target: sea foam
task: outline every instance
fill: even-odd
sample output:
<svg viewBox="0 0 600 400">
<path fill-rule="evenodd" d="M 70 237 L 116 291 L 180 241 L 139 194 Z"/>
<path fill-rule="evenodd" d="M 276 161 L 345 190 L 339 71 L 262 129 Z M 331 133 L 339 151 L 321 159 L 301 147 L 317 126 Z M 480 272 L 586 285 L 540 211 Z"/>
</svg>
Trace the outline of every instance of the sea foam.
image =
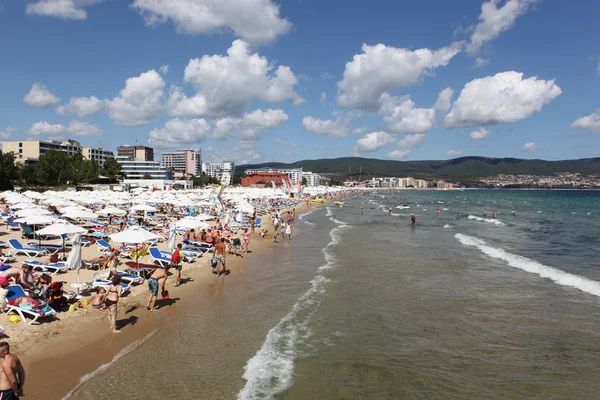
<svg viewBox="0 0 600 400">
<path fill-rule="evenodd" d="M 497 219 L 485 218 L 480 217 L 471 215 L 470 216 L 469 214 L 468 219 L 475 220 L 481 222 L 491 223 L 494 224 L 504 226 L 505 224 L 501 221 Z"/>
<path fill-rule="evenodd" d="M 509 266 L 550 279 L 560 285 L 573 287 L 587 293 L 600 297 L 600 282 L 596 281 L 577 275 L 565 272 L 554 267 L 544 265 L 534 260 L 521 256 L 513 254 L 501 248 L 491 246 L 481 239 L 458 233 L 454 235 L 462 244 L 475 247 L 487 255 L 491 257 L 500 259 L 506 262 Z"/>
<path fill-rule="evenodd" d="M 137 349 L 140 347 L 155 335 L 159 330 L 155 330 L 143 338 L 138 340 L 131 343 L 125 347 L 109 362 L 100 366 L 94 371 L 85 375 L 81 378 L 79 382 L 62 400 L 66 400 L 71 398 L 76 391 L 89 380 L 103 372 L 120 359 L 124 356 Z"/>
<path fill-rule="evenodd" d="M 310 282 L 311 286 L 297 301 L 294 305 L 291 312 L 281 319 L 278 324 L 267 333 L 265 341 L 254 357 L 249 360 L 244 368 L 243 378 L 247 381 L 244 387 L 236 397 L 241 400 L 271 399 L 277 394 L 289 388 L 293 383 L 293 377 L 298 344 L 306 341 L 310 336 L 309 322 L 312 316 L 316 313 L 321 302 L 321 296 L 325 291 L 328 280 L 323 273 L 337 266 L 335 255 L 329 249 L 340 242 L 342 232 L 351 227 L 348 225 L 339 225 L 330 231 L 331 241 L 322 249 L 326 262 L 318 271 L 314 279 Z"/>
</svg>

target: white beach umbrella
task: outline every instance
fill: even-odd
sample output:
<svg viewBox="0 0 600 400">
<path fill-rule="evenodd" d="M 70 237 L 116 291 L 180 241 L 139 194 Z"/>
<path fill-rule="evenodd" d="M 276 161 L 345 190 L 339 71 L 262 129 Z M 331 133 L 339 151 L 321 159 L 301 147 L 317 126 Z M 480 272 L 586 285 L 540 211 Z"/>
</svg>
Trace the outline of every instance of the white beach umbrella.
<svg viewBox="0 0 600 400">
<path fill-rule="evenodd" d="M 68 269 L 77 269 L 77 283 L 78 291 L 81 286 L 80 279 L 80 270 L 82 266 L 82 253 L 81 249 L 82 245 L 81 240 L 82 233 L 76 233 L 72 239 L 72 248 L 68 258 L 66 262 Z"/>
<path fill-rule="evenodd" d="M 28 215 L 30 216 L 25 216 L 21 218 L 16 219 L 14 222 L 27 224 L 28 225 L 43 225 L 50 224 L 54 222 L 59 221 L 55 218 L 44 215 Z"/>
<path fill-rule="evenodd" d="M 21 209 L 14 214 L 18 217 L 34 216 L 35 215 L 40 216 L 38 215 L 43 215 L 47 216 L 52 215 L 52 213 L 45 209 L 41 208 L 29 208 L 25 209 Z"/>
<path fill-rule="evenodd" d="M 209 224 L 206 223 L 200 220 L 193 218 L 185 218 L 175 222 L 175 226 L 179 228 L 186 229 L 206 229 L 210 227 Z"/>
<path fill-rule="evenodd" d="M 139 204 L 132 207 L 131 206 L 131 210 L 136 211 L 141 211 L 154 212 L 158 210 L 154 207 L 146 204 Z"/>
<path fill-rule="evenodd" d="M 110 239 L 117 243 L 126 243 L 137 244 L 145 242 L 150 240 L 159 239 L 160 236 L 145 230 L 138 227 L 134 227 L 132 228 L 128 228 L 121 232 L 115 234 L 109 235 Z"/>
<path fill-rule="evenodd" d="M 87 230 L 78 226 L 68 223 L 58 223 L 47 226 L 41 229 L 36 233 L 39 235 L 55 235 L 57 236 L 73 234 L 82 234 L 87 232 Z M 63 243 L 63 258 L 65 254 L 65 239 L 66 238 L 62 237 Z"/>
<path fill-rule="evenodd" d="M 63 216 L 73 219 L 78 219 L 78 218 L 90 220 L 96 219 L 99 215 L 87 210 L 68 210 L 70 211 L 64 213 Z"/>
<path fill-rule="evenodd" d="M 108 214 L 115 215 L 124 216 L 127 212 L 121 209 L 114 207 L 106 207 L 106 208 L 99 210 L 98 209 L 98 214 L 105 215 L 110 215 Z"/>
</svg>

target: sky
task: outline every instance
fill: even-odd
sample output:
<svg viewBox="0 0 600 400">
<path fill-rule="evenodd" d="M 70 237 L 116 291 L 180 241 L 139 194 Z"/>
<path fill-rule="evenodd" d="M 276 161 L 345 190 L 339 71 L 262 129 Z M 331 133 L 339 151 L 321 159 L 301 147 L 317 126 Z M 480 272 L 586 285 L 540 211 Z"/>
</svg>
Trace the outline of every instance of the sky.
<svg viewBox="0 0 600 400">
<path fill-rule="evenodd" d="M 553 160 L 598 157 L 600 146 L 600 38 L 600 3 L 587 0 L 461 0 L 373 0 L 369 1 L 319 0 L 1 0 L 0 9 L 0 140 L 74 139 L 86 146 L 115 150 L 118 145 L 149 145 L 159 152 L 177 149 L 202 149 L 204 161 L 232 160 L 238 164 L 354 156 L 402 160 L 449 159 L 464 156 L 535 158 Z"/>
</svg>

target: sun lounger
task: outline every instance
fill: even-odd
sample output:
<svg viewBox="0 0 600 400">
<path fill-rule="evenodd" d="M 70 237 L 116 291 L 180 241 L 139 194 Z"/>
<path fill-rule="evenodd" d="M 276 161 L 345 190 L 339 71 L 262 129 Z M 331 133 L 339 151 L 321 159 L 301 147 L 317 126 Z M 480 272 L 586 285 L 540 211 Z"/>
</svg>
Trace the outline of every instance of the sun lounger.
<svg viewBox="0 0 600 400">
<path fill-rule="evenodd" d="M 97 227 L 104 227 L 109 224 L 106 223 L 103 223 L 99 221 L 96 220 L 91 222 L 92 226 Z"/>
<path fill-rule="evenodd" d="M 127 272 L 138 275 L 138 276 L 143 277 L 153 272 L 158 266 L 154 264 L 138 263 L 134 261 L 130 261 L 125 263 L 127 267 Z"/>
<path fill-rule="evenodd" d="M 39 270 L 43 272 L 48 272 L 52 275 L 61 272 L 67 272 L 68 270 L 67 264 L 62 262 L 54 263 L 47 263 L 47 264 L 37 260 L 24 260 L 23 264 L 31 266 L 35 270 Z"/>
<path fill-rule="evenodd" d="M 155 247 L 152 247 L 148 250 L 150 251 L 151 261 L 152 263 L 156 263 L 160 265 L 162 267 L 169 265 L 171 261 L 170 257 L 164 257 L 161 253 L 159 249 Z"/>
<path fill-rule="evenodd" d="M 135 283 L 139 283 L 143 282 L 144 279 L 140 276 L 136 274 L 128 273 L 121 271 L 117 271 L 117 273 L 121 278 L 123 282 L 131 284 Z M 110 272 L 106 273 L 99 276 L 104 279 L 108 279 Z"/>
<path fill-rule="evenodd" d="M 96 245 L 97 243 L 99 247 L 98 248 L 99 252 L 105 252 L 109 251 L 112 246 L 109 243 L 102 239 L 98 239 L 97 241 L 96 239 Z"/>
<path fill-rule="evenodd" d="M 204 252 L 206 252 L 212 249 L 213 245 L 208 243 L 202 242 L 195 242 L 187 239 L 183 239 L 184 249 L 185 250 L 198 250 Z"/>
<path fill-rule="evenodd" d="M 113 281 L 106 279 L 102 279 L 98 273 L 97 273 L 95 274 L 94 275 L 94 280 L 85 283 L 89 285 L 90 286 L 96 288 L 102 287 L 106 289 L 107 291 L 112 282 Z M 120 284 L 123 290 L 123 293 L 127 293 L 130 289 L 131 284 L 122 283 Z"/>
<path fill-rule="evenodd" d="M 11 230 L 16 231 L 20 229 L 20 227 L 18 223 L 12 222 L 7 222 L 8 228 Z"/>
<path fill-rule="evenodd" d="M 44 255 L 48 254 L 46 250 L 37 248 L 26 248 L 16 239 L 9 239 L 9 245 L 12 247 L 14 255 L 20 254 L 24 254 L 28 257 L 35 257 Z"/>
<path fill-rule="evenodd" d="M 32 303 L 28 302 L 23 304 L 13 305 L 25 299 L 29 299 L 29 297 L 20 285 L 10 285 L 8 288 L 7 300 L 8 304 L 7 303 L 8 310 L 7 314 L 16 313 L 24 321 L 26 321 L 26 316 L 34 317 L 28 324 L 32 324 L 40 318 L 47 317 L 53 317 L 57 312 L 49 306 L 34 308 Z"/>
<path fill-rule="evenodd" d="M 5 256 L 0 256 L 0 262 L 1 262 L 5 264 L 9 263 L 16 262 L 16 257 L 8 255 L 3 255 Z"/>
<path fill-rule="evenodd" d="M 8 244 L 6 242 L 2 241 L 0 241 L 0 247 L 5 248 L 3 247 L 8 247 Z"/>
<path fill-rule="evenodd" d="M 32 242 L 27 242 L 26 244 L 32 248 L 38 248 L 46 250 L 49 254 L 54 254 L 58 252 L 63 250 L 63 246 L 62 245 L 52 244 Z"/>
<path fill-rule="evenodd" d="M 187 250 L 182 250 L 181 252 L 183 257 L 185 257 L 188 261 L 189 262 L 194 262 L 197 257 L 201 257 L 203 253 L 200 251 Z M 170 258 L 172 253 L 170 251 L 164 250 L 160 250 L 161 255 L 166 258 Z"/>
</svg>

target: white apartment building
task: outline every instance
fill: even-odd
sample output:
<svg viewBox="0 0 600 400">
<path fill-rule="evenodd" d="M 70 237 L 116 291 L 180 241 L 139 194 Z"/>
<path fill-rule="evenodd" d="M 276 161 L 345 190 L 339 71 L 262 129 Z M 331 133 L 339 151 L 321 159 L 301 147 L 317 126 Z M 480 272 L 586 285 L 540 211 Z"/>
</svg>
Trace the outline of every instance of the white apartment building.
<svg viewBox="0 0 600 400">
<path fill-rule="evenodd" d="M 207 176 L 215 178 L 220 181 L 221 184 L 226 185 L 230 185 L 232 181 L 235 168 L 234 162 L 228 161 L 222 162 L 202 162 L 202 173 L 206 174 Z"/>
<path fill-rule="evenodd" d="M 2 142 L 2 148 L 4 153 L 13 152 L 16 156 L 16 162 L 23 163 L 34 162 L 38 160 L 41 155 L 51 150 L 67 152 L 69 155 L 73 155 L 82 151 L 82 148 L 79 142 L 72 140 L 63 141 L 41 140 L 31 140 L 27 141 L 10 141 Z"/>
<path fill-rule="evenodd" d="M 306 186 L 308 187 L 312 187 L 324 185 L 327 183 L 328 179 L 318 174 L 311 172 L 302 172 L 302 179 L 306 179 Z"/>
<path fill-rule="evenodd" d="M 110 151 L 100 148 L 82 148 L 82 154 L 85 159 L 90 160 L 95 160 L 100 168 L 103 168 L 105 160 L 109 158 L 114 158 L 114 153 Z"/>
<path fill-rule="evenodd" d="M 130 160 L 128 156 L 115 156 L 116 161 L 120 163 L 124 174 L 127 179 L 143 179 L 147 175 L 151 177 L 151 179 L 159 179 L 163 180 L 168 179 L 166 168 L 155 161 L 142 161 Z"/>
<path fill-rule="evenodd" d="M 191 150 L 180 150 L 169 152 L 163 152 L 161 156 L 161 162 L 163 166 L 169 170 L 182 175 L 199 175 L 202 170 L 201 151 L 199 148 L 197 151 Z"/>
</svg>

